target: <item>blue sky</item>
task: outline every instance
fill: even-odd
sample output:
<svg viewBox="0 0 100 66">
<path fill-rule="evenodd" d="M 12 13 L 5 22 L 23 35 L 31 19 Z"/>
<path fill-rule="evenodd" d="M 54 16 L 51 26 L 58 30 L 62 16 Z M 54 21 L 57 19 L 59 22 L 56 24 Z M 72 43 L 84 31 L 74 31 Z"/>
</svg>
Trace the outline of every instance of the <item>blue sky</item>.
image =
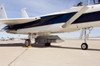
<svg viewBox="0 0 100 66">
<path fill-rule="evenodd" d="M 0 4 L 2 5 L 2 3 L 5 7 L 7 14 L 8 18 L 21 18 L 21 10 L 22 8 L 26 8 L 26 12 L 27 11 L 29 16 L 32 17 L 34 17 L 47 14 L 50 13 L 62 11 L 67 9 L 70 8 L 78 3 L 78 2 L 83 1 L 86 6 L 88 0 L 0 0 Z M 68 37 L 66 38 L 73 37 L 79 37 L 80 33 L 80 31 L 76 31 L 78 32 L 66 33 L 59 34 L 59 36 L 64 37 Z M 4 38 L 9 37 L 15 37 L 13 38 L 18 37 L 26 37 L 28 36 L 20 35 L 9 34 L 5 32 L 0 32 L 0 37 L 6 37 Z M 90 35 L 91 36 L 100 36 L 100 28 L 94 28 Z M 91 0 L 91 5 L 93 1 Z M 0 17 L 1 19 L 1 15 Z"/>
</svg>

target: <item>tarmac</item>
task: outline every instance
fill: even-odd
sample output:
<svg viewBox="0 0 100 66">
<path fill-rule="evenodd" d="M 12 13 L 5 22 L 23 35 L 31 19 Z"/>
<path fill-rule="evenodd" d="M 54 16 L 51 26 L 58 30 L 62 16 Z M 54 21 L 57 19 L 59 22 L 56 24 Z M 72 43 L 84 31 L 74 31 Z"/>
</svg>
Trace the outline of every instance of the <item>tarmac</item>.
<svg viewBox="0 0 100 66">
<path fill-rule="evenodd" d="M 96 39 L 96 40 L 94 39 L 88 40 L 89 49 L 87 50 L 81 50 L 80 46 L 83 41 L 84 40 L 72 39 L 66 39 L 64 42 L 60 43 L 51 43 L 53 44 L 49 47 L 39 46 L 37 46 L 33 44 L 31 48 L 23 47 L 24 41 L 25 40 L 21 40 L 5 41 L 0 41 L 0 66 L 100 66 L 100 39 Z"/>
</svg>

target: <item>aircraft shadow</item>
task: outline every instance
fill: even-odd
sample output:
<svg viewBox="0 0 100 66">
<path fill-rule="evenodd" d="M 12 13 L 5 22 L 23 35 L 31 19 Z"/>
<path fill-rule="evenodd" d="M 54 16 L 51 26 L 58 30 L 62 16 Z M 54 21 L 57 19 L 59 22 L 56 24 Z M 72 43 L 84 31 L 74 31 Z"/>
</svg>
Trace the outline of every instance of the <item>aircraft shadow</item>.
<svg viewBox="0 0 100 66">
<path fill-rule="evenodd" d="M 23 47 L 24 45 L 24 43 L 10 43 L 6 44 L 0 44 L 0 47 Z M 52 45 L 48 47 L 53 48 L 68 49 L 79 50 L 83 50 L 81 48 L 73 47 L 65 47 Z M 32 44 L 32 47 L 41 48 L 49 48 L 47 47 L 46 47 L 43 45 Z M 96 49 L 89 48 L 89 49 L 85 51 L 100 51 L 100 49 Z"/>
<path fill-rule="evenodd" d="M 6 44 L 0 44 L 0 47 L 24 47 L 24 43 L 8 43 Z M 46 48 L 44 45 L 31 44 L 32 47 L 43 48 L 45 47 Z"/>
<path fill-rule="evenodd" d="M 21 47 L 25 44 L 21 43 L 10 43 L 6 44 L 0 44 L 0 47 Z"/>
<path fill-rule="evenodd" d="M 73 47 L 68 47 L 56 46 L 52 46 L 54 45 L 50 46 L 50 47 L 55 48 L 67 49 L 79 50 L 83 50 L 81 48 Z M 100 49 L 96 49 L 89 48 L 89 49 L 85 51 L 100 51 Z"/>
</svg>

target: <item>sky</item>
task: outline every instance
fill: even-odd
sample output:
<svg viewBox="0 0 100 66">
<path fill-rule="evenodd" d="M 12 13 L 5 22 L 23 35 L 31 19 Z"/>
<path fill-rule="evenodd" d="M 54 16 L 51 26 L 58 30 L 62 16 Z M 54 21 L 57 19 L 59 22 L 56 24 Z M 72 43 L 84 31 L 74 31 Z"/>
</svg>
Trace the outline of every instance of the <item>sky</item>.
<svg viewBox="0 0 100 66">
<path fill-rule="evenodd" d="M 27 14 L 28 12 L 29 17 L 34 17 L 47 14 L 61 11 L 66 10 L 76 5 L 77 3 L 81 1 L 84 2 L 84 5 L 87 5 L 87 1 L 89 0 L 0 0 L 0 5 L 4 5 L 5 9 L 7 13 L 8 18 L 21 18 L 21 10 L 22 8 L 26 8 Z M 65 38 L 75 37 L 79 37 L 81 32 L 82 31 L 75 31 L 77 32 L 66 33 L 56 34 L 59 35 L 61 37 L 67 37 Z M 24 35 L 19 35 L 19 34 L 17 35 L 13 34 L 9 34 L 5 32 L 0 32 L 0 38 L 2 37 L 6 38 L 9 37 L 13 38 L 11 37 L 16 38 L 23 37 L 23 38 L 28 36 Z M 100 36 L 100 28 L 94 28 L 91 33 L 90 36 L 91 37 Z M 91 0 L 91 4 L 93 4 L 93 1 Z M 0 17 L 1 19 L 1 15 Z"/>
</svg>

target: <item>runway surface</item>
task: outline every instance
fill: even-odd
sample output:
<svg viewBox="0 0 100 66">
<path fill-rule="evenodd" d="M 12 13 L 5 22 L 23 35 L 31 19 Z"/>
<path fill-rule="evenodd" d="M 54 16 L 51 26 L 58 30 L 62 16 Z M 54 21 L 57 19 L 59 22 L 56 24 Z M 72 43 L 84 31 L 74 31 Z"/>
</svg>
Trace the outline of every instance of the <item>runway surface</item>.
<svg viewBox="0 0 100 66">
<path fill-rule="evenodd" d="M 60 43 L 53 43 L 51 47 L 45 47 L 41 46 L 41 47 L 33 45 L 33 47 L 29 48 L 23 47 L 24 40 L 20 40 L 8 41 L 0 41 L 0 66 L 100 66 L 100 42 L 99 38 L 98 40 L 88 40 L 89 49 L 87 50 L 81 50 L 80 46 L 83 41 L 83 40 L 66 39 L 64 42 Z"/>
</svg>

